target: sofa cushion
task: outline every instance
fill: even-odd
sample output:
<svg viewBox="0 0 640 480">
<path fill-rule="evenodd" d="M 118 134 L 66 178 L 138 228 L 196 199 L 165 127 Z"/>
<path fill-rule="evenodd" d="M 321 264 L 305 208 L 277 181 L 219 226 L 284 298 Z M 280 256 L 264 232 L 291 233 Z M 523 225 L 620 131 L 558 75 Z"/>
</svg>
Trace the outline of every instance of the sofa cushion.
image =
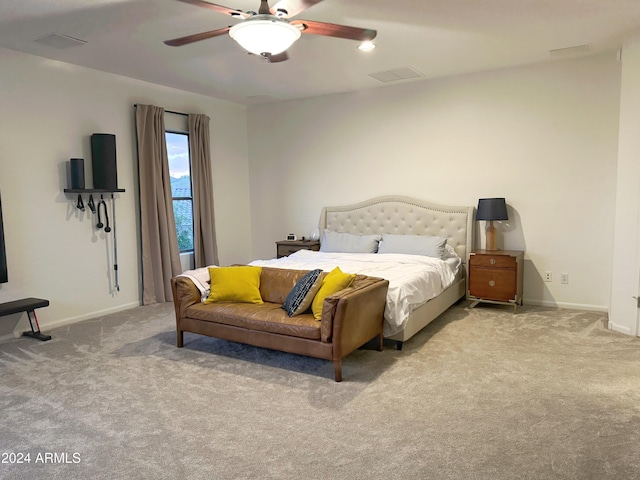
<svg viewBox="0 0 640 480">
<path fill-rule="evenodd" d="M 320 323 L 315 320 L 311 314 L 303 314 L 293 317 L 289 317 L 279 304 L 265 302 L 261 304 L 233 303 L 218 303 L 206 304 L 199 303 L 186 308 L 186 316 L 190 318 L 230 325 L 243 328 L 316 340 L 320 340 Z"/>
<path fill-rule="evenodd" d="M 322 317 L 322 312 L 324 300 L 326 297 L 346 288 L 352 283 L 356 275 L 342 272 L 339 267 L 335 267 L 332 271 L 327 274 L 324 278 L 321 286 L 314 298 L 312 302 L 312 312 L 315 319 L 319 321 Z"/>
<path fill-rule="evenodd" d="M 322 269 L 316 269 L 304 275 L 296 284 L 287 296 L 282 306 L 290 317 L 302 314 L 310 308 L 312 302 L 322 283 Z"/>
<path fill-rule="evenodd" d="M 204 304 L 219 302 L 243 302 L 255 304 L 263 303 L 259 289 L 261 272 L 262 268 L 254 266 L 233 266 L 225 267 L 209 268 L 209 272 L 211 281 L 210 288 L 210 293 Z"/>
<path fill-rule="evenodd" d="M 261 295 L 264 302 L 283 304 L 290 291 L 303 276 L 309 272 L 309 270 L 297 270 L 268 267 L 262 267 L 260 286 Z"/>
</svg>

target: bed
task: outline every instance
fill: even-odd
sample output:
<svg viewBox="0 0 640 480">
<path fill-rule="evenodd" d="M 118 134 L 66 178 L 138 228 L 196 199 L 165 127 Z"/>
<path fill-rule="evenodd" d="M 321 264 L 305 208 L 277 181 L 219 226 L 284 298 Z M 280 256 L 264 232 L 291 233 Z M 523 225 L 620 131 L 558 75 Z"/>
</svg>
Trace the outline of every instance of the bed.
<svg viewBox="0 0 640 480">
<path fill-rule="evenodd" d="M 469 253 L 473 246 L 473 207 L 440 205 L 404 196 L 382 196 L 354 204 L 322 208 L 319 224 L 320 232 L 365 236 L 389 234 L 391 235 L 445 237 L 447 248 L 451 255 L 443 261 L 432 261 L 424 259 L 416 259 L 417 255 L 397 255 L 393 253 L 380 254 L 376 253 L 336 254 L 303 250 L 289 256 L 277 259 L 253 261 L 253 265 L 300 269 L 320 268 L 326 271 L 337 265 L 347 272 L 357 269 L 360 273 L 390 279 L 388 303 L 385 312 L 385 338 L 395 341 L 398 349 L 408 340 L 466 294 L 467 262 Z M 409 296 L 398 292 L 394 287 L 403 288 L 398 282 L 400 277 L 411 273 L 416 261 L 420 263 L 432 263 L 442 271 L 442 263 L 458 264 L 448 285 L 428 295 L 427 299 L 413 299 L 408 312 L 405 304 L 401 319 L 389 318 L 388 312 L 394 294 L 396 303 L 402 301 L 398 296 Z M 427 290 L 414 286 L 412 292 Z M 427 280 L 434 284 L 439 282 L 434 280 Z M 393 262 L 398 264 L 397 269 L 393 266 Z M 360 260 L 361 264 L 353 263 Z"/>
</svg>

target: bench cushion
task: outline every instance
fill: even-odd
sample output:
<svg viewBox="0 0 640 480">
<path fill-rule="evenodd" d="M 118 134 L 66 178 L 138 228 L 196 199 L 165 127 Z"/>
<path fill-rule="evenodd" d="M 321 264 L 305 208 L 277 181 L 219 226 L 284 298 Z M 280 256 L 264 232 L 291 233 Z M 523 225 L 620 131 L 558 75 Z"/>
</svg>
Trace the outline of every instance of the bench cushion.
<svg viewBox="0 0 640 480">
<path fill-rule="evenodd" d="M 30 297 L 13 301 L 2 303 L 0 305 L 0 316 L 10 315 L 16 313 L 31 311 L 35 310 L 36 308 L 40 308 L 45 307 L 49 305 L 49 301 L 44 299 Z"/>
</svg>

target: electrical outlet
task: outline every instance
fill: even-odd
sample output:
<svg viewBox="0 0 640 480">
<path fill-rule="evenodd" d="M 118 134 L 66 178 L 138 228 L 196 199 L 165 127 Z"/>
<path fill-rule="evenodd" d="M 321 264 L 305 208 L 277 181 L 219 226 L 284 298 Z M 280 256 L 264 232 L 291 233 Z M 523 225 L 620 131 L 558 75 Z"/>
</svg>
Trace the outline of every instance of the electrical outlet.
<svg viewBox="0 0 640 480">
<path fill-rule="evenodd" d="M 569 274 L 567 273 L 561 273 L 561 284 L 568 284 L 569 282 Z"/>
<path fill-rule="evenodd" d="M 552 282 L 552 273 L 551 271 L 547 271 L 545 272 L 544 281 L 547 282 Z"/>
</svg>

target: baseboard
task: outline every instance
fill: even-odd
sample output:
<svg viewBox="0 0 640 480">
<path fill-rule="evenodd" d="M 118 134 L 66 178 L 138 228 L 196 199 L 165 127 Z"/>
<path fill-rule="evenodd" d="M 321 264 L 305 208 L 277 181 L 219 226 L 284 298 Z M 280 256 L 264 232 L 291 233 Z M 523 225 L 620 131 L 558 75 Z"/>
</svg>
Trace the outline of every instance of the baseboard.
<svg viewBox="0 0 640 480">
<path fill-rule="evenodd" d="M 613 323 L 609 321 L 608 324 L 608 328 L 611 330 L 628 335 L 633 335 L 631 328 L 621 325 Z"/>
<path fill-rule="evenodd" d="M 571 303 L 563 302 L 543 301 L 527 299 L 524 299 L 524 304 L 527 305 L 539 306 L 555 308 L 560 308 L 580 310 L 591 311 L 595 311 L 604 313 L 608 313 L 608 306 L 597 305 L 583 304 Z"/>
<path fill-rule="evenodd" d="M 15 338 L 18 336 L 16 332 L 12 333 L 11 333 L 0 335 L 0 342 L 11 339 Z"/>
<path fill-rule="evenodd" d="M 51 329 L 65 326 L 106 315 L 126 310 L 140 306 L 140 302 L 130 302 L 132 303 L 125 304 L 110 308 L 92 312 L 78 316 L 50 321 L 40 325 L 41 331 L 45 332 Z M 22 330 L 15 330 L 14 332 L 2 335 L 0 335 L 0 341 L 12 339 L 22 336 Z"/>
<path fill-rule="evenodd" d="M 102 316 L 134 308 L 140 306 L 139 302 L 131 302 L 131 303 L 105 309 L 88 313 L 80 316 L 51 321 L 41 326 L 40 324 L 41 330 L 45 330 L 55 328 L 72 324 Z"/>
</svg>

